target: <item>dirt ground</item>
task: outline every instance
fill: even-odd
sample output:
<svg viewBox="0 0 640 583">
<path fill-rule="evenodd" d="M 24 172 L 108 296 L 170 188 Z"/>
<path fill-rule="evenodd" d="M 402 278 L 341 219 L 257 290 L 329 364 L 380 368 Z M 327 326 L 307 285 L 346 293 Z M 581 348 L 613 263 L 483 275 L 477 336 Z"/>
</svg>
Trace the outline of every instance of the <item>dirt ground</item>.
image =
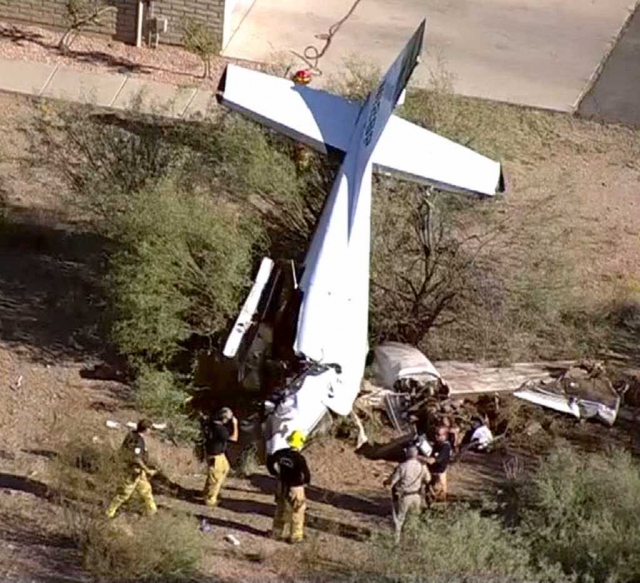
<svg viewBox="0 0 640 583">
<path fill-rule="evenodd" d="M 104 347 L 100 334 L 100 299 L 97 286 L 105 243 L 89 232 L 64 209 L 60 196 L 62 187 L 34 166 L 26 165 L 24 126 L 33 105 L 22 97 L 0 95 L 0 189 L 3 225 L 0 242 L 0 574 L 2 581 L 90 581 L 81 568 L 78 552 L 64 530 L 64 514 L 51 495 L 51 459 L 64 439 L 88 439 L 118 445 L 124 433 L 106 428 L 107 418 L 123 422 L 136 419 L 129 387 L 119 381 L 96 378 L 92 368 L 101 362 Z M 309 541 L 295 550 L 267 538 L 273 512 L 272 481 L 263 470 L 248 479 L 230 478 L 221 507 L 212 512 L 193 498 L 204 482 L 203 469 L 190 450 L 150 437 L 150 448 L 170 480 L 179 486 L 172 494 L 158 495 L 161 512 L 167 509 L 192 515 L 194 530 L 204 516 L 215 528 L 202 536 L 205 554 L 203 573 L 228 581 L 264 581 L 297 580 L 318 569 L 329 575 L 360 568 L 367 557 L 367 537 L 371 531 L 390 528 L 388 496 L 381 483 L 394 466 L 386 461 L 370 461 L 354 453 L 352 444 L 331 439 L 320 440 L 309 448 L 314 487 L 309 490 Z M 527 197 L 533 190 L 567 188 L 562 215 L 581 228 L 576 261 L 596 289 L 636 275 L 639 256 L 640 206 L 637 195 L 640 184 L 640 166 L 630 154 L 629 132 L 622 128 L 605 128 L 580 122 L 570 144 L 562 139 L 546 146 L 539 159 L 508 163 L 516 197 Z M 475 501 L 496 494 L 505 478 L 503 463 L 514 452 L 500 451 L 488 456 L 470 455 L 452 468 L 451 500 Z M 570 437 L 590 450 L 606 442 L 615 448 L 634 444 L 624 428 L 607 429 L 589 424 L 582 426 L 561 419 L 560 428 L 576 427 Z M 631 370 L 639 365 L 638 352 L 627 351 L 620 357 Z M 240 547 L 233 547 L 222 538 L 230 532 L 240 540 Z M 588 141 L 588 151 L 575 147 L 576 142 Z"/>
</svg>

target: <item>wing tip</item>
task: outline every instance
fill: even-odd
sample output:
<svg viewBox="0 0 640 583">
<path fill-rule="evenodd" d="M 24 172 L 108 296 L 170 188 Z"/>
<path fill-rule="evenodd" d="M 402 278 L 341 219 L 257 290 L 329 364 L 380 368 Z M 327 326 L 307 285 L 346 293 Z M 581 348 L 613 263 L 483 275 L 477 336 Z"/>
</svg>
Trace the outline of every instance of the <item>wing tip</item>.
<svg viewBox="0 0 640 583">
<path fill-rule="evenodd" d="M 217 86 L 216 93 L 216 98 L 218 103 L 222 103 L 226 86 L 229 67 L 230 65 L 227 64 L 224 69 Z"/>
</svg>

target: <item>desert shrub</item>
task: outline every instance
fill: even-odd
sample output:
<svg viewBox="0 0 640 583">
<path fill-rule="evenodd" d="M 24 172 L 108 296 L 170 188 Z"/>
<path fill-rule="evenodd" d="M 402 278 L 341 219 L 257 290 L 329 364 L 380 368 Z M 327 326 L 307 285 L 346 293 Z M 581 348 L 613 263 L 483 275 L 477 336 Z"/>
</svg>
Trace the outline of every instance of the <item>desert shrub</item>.
<svg viewBox="0 0 640 583">
<path fill-rule="evenodd" d="M 113 337 L 123 354 L 162 364 L 168 362 L 180 349 L 181 343 L 192 335 L 211 337 L 224 326 L 239 304 L 241 293 L 247 284 L 252 262 L 255 231 L 250 224 L 245 223 L 232 208 L 213 204 L 201 195 L 181 192 L 169 182 L 158 188 L 130 194 L 131 212 L 121 215 L 115 226 L 114 235 L 122 247 L 111 259 L 110 287 L 113 300 Z"/>
<path fill-rule="evenodd" d="M 536 559 L 560 563 L 566 572 L 577 574 L 580 581 L 608 582 L 613 581 L 628 582 L 640 579 L 640 558 L 637 551 L 640 546 L 640 523 L 638 519 L 640 512 L 640 468 L 627 452 L 613 452 L 609 454 L 584 454 L 565 448 L 553 452 L 542 465 L 534 479 L 531 495 L 532 506 L 525 519 L 524 530 Z"/>
<path fill-rule="evenodd" d="M 198 56 L 202 61 L 204 69 L 203 72 L 203 77 L 208 79 L 211 78 L 211 60 L 217 53 L 221 45 L 219 36 L 209 27 L 204 22 L 190 18 L 186 20 L 183 25 L 183 32 L 182 41 L 186 50 Z"/>
<path fill-rule="evenodd" d="M 211 128 L 208 135 L 202 133 L 197 145 L 200 157 L 191 160 L 198 167 L 190 168 L 184 174 L 195 174 L 207 184 L 207 188 L 225 200 L 231 200 L 262 224 L 269 237 L 269 250 L 272 257 L 278 257 L 302 259 L 333 178 L 334 163 L 321 155 L 310 154 L 310 163 L 306 169 L 299 169 L 295 162 L 295 149 L 290 141 L 238 116 L 230 115 L 222 118 L 216 128 Z"/>
<path fill-rule="evenodd" d="M 330 76 L 327 82 L 327 89 L 332 92 L 341 95 L 350 100 L 358 102 L 363 102 L 371 91 L 376 87 L 380 80 L 381 74 L 380 69 L 370 63 L 365 62 L 356 58 L 350 58 L 345 60 L 343 70 L 339 75 Z"/>
<path fill-rule="evenodd" d="M 179 131 L 174 125 L 159 123 L 148 123 L 132 112 L 129 119 L 98 113 L 86 106 L 74 104 L 57 105 L 44 101 L 34 118 L 28 132 L 33 162 L 42 163 L 67 186 L 70 202 L 87 216 L 97 221 L 96 226 L 109 235 L 113 223 L 121 214 L 131 212 L 129 194 L 150 188 L 168 176 L 177 176 L 189 149 L 173 135 Z"/>
<path fill-rule="evenodd" d="M 254 442 L 244 448 L 240 454 L 238 462 L 236 467 L 235 472 L 238 477 L 247 478 L 258 472 L 260 468 L 260 464 L 258 447 Z"/>
<path fill-rule="evenodd" d="M 84 567 L 97 581 L 152 581 L 173 582 L 189 580 L 197 573 L 201 550 L 200 534 L 195 519 L 161 513 L 156 515 L 127 524 L 120 520 L 114 521 L 96 518 L 87 525 L 80 542 Z"/>
<path fill-rule="evenodd" d="M 118 448 L 111 444 L 93 441 L 90 435 L 80 434 L 62 442 L 50 467 L 53 487 L 61 500 L 74 500 L 102 504 L 112 496 L 123 478 L 125 469 L 118 453 Z"/>
<path fill-rule="evenodd" d="M 562 581 L 563 577 L 556 567 L 538 571 L 531 566 L 530 557 L 525 541 L 517 532 L 505 529 L 498 519 L 483 516 L 477 511 L 458 507 L 443 513 L 432 512 L 427 518 L 410 517 L 404 528 L 402 543 L 395 547 L 391 533 L 378 534 L 374 537 L 370 562 L 373 580 L 400 581 L 404 580 L 445 582 L 503 582 Z"/>
<path fill-rule="evenodd" d="M 187 441 L 195 438 L 198 433 L 198 427 L 194 420 L 189 417 L 186 410 L 186 404 L 188 396 L 184 383 L 180 381 L 176 374 L 166 369 L 159 370 L 143 364 L 137 371 L 135 383 L 135 397 L 136 409 L 154 420 L 167 423 L 167 427 L 164 431 L 165 435 L 175 441 Z"/>
</svg>

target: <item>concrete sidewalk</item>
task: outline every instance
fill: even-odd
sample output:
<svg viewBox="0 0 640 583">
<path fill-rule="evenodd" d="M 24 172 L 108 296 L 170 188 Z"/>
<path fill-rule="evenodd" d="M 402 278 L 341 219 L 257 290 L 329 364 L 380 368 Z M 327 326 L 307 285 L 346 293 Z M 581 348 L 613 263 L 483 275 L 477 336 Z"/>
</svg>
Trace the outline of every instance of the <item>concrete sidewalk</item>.
<svg viewBox="0 0 640 583">
<path fill-rule="evenodd" d="M 0 91 L 25 94 L 40 97 L 52 98 L 124 110 L 134 108 L 145 113 L 157 113 L 167 117 L 189 119 L 206 117 L 215 97 L 213 91 L 203 90 L 196 87 L 179 87 L 121 74 L 84 72 L 72 68 L 35 62 L 0 59 Z"/>
<path fill-rule="evenodd" d="M 470 0 L 363 0 L 335 36 L 320 65 L 324 75 L 314 80 L 314 85 L 321 85 L 327 76 L 341 73 L 344 60 L 352 56 L 385 70 L 423 18 L 427 18 L 426 62 L 415 71 L 413 81 L 418 86 L 429 86 L 430 68 L 436 65 L 439 56 L 444 59 L 446 71 L 455 76 L 454 89 L 459 94 L 563 111 L 573 111 L 578 100 L 634 5 L 636 0 L 494 0 L 481 2 Z M 310 44 L 320 48 L 325 44 L 314 36 L 325 32 L 347 12 L 353 0 L 296 0 L 257 0 L 224 51 L 226 56 L 268 63 L 275 57 L 292 59 L 292 51 L 300 53 Z M 293 60 L 302 67 L 303 60 Z"/>
</svg>

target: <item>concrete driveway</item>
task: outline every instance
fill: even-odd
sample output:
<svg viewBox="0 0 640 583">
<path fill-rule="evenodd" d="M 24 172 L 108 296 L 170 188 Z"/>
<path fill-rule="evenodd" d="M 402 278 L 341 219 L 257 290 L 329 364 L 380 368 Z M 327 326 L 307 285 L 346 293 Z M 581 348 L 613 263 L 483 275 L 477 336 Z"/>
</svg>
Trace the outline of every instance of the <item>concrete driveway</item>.
<svg viewBox="0 0 640 583">
<path fill-rule="evenodd" d="M 634 4 L 635 0 L 361 0 L 353 15 L 341 28 L 320 64 L 323 74 L 316 84 L 341 70 L 344 60 L 353 56 L 386 69 L 423 17 L 427 17 L 426 62 L 414 74 L 414 83 L 426 87 L 438 57 L 445 62 L 446 70 L 455 76 L 455 91 L 462 94 L 563 111 L 573 110 L 597 67 L 613 42 Z M 313 37 L 324 32 L 348 11 L 352 0 L 257 0 L 227 46 L 224 55 L 263 62 L 290 57 L 292 51 L 302 52 L 310 43 L 320 47 L 323 43 Z"/>
</svg>

